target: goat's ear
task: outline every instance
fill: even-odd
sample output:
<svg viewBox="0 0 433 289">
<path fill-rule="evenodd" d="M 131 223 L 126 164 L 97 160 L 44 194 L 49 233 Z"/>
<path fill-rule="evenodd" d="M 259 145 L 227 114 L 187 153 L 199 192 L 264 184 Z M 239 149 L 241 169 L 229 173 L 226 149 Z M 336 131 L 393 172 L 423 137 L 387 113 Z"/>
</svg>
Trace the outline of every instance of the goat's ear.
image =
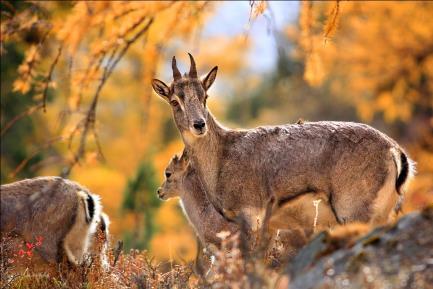
<svg viewBox="0 0 433 289">
<path fill-rule="evenodd" d="M 180 161 L 180 165 L 183 171 L 184 170 L 185 170 L 189 164 L 189 162 L 187 158 L 182 158 Z"/>
<path fill-rule="evenodd" d="M 206 91 L 210 88 L 214 81 L 215 81 L 218 69 L 218 66 L 215 66 L 203 79 L 202 81 L 204 88 Z"/>
<path fill-rule="evenodd" d="M 186 149 L 185 148 L 182 152 L 181 157 L 180 155 L 180 159 L 184 160 L 188 162 L 189 161 L 188 154 Z"/>
<path fill-rule="evenodd" d="M 179 164 L 180 164 L 183 170 L 186 169 L 189 163 L 189 159 L 187 154 L 186 151 L 184 151 L 181 156 L 179 160 Z"/>
<path fill-rule="evenodd" d="M 170 89 L 164 82 L 157 79 L 153 79 L 152 82 L 152 86 L 153 88 L 156 93 L 167 101 L 169 100 L 170 93 Z"/>
</svg>

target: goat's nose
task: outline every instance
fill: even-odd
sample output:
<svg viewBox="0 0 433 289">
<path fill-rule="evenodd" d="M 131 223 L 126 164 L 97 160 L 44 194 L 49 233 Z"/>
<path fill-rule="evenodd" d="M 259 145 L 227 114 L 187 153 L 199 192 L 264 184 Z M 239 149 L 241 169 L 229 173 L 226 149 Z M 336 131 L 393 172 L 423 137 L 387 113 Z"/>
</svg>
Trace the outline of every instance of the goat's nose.
<svg viewBox="0 0 433 289">
<path fill-rule="evenodd" d="M 201 120 L 196 120 L 193 125 L 195 129 L 200 130 L 205 127 L 205 123 L 203 119 L 199 119 Z"/>
</svg>

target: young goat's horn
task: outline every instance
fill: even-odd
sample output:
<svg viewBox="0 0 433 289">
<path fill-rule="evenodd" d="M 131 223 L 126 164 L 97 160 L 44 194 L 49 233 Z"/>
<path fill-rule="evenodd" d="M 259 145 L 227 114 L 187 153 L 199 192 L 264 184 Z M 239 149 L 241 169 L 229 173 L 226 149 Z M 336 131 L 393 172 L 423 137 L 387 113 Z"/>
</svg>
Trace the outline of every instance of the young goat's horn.
<svg viewBox="0 0 433 289">
<path fill-rule="evenodd" d="M 176 60 L 174 55 L 172 59 L 172 64 L 173 76 L 174 80 L 177 80 L 181 78 L 181 74 L 178 68 L 177 69 L 177 65 Z"/>
<path fill-rule="evenodd" d="M 193 57 L 189 52 L 188 54 L 190 58 L 190 62 L 191 64 L 189 73 L 189 77 L 192 78 L 198 78 L 197 74 L 196 65 Z"/>
</svg>

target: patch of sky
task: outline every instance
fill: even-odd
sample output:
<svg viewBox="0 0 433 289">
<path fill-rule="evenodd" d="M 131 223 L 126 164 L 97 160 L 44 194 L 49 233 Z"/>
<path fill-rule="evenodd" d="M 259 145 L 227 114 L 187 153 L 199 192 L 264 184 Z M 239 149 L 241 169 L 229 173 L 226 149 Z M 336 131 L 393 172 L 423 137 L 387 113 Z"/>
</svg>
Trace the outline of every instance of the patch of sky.
<svg viewBox="0 0 433 289">
<path fill-rule="evenodd" d="M 280 31 L 284 29 L 288 24 L 296 21 L 298 16 L 299 8 L 299 1 L 268 1 L 269 9 L 262 15 L 249 23 L 250 11 L 249 1 L 228 1 L 222 3 L 217 7 L 214 15 L 203 28 L 202 36 L 206 37 L 222 35 L 225 36 L 233 36 L 241 34 L 247 35 L 250 39 L 252 43 L 251 48 L 249 51 L 248 59 L 251 64 L 249 68 L 253 72 L 257 72 L 261 73 L 266 72 L 274 68 L 277 57 L 276 41 L 273 35 L 273 30 Z"/>
</svg>

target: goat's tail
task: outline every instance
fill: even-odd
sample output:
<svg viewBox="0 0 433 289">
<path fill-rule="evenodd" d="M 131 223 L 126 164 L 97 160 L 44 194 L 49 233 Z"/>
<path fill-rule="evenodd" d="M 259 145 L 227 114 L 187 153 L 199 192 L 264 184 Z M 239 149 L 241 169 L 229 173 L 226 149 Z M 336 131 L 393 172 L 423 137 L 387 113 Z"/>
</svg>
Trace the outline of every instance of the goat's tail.
<svg viewBox="0 0 433 289">
<path fill-rule="evenodd" d="M 404 194 L 407 187 L 410 181 L 414 176 L 416 172 L 416 165 L 414 161 L 410 159 L 404 151 L 400 148 L 394 148 L 391 150 L 393 157 L 397 170 L 397 174 L 395 186 L 397 192 L 399 196 L 399 199 L 394 209 L 396 213 L 401 212 L 402 204 L 404 200 Z"/>
<path fill-rule="evenodd" d="M 74 264 L 80 264 L 83 262 L 89 246 L 91 237 L 95 232 L 100 221 L 101 217 L 101 207 L 99 197 L 82 190 L 77 192 L 78 201 L 78 205 L 74 222 L 70 230 L 65 237 L 63 244 L 64 248 L 69 260 Z"/>
</svg>

